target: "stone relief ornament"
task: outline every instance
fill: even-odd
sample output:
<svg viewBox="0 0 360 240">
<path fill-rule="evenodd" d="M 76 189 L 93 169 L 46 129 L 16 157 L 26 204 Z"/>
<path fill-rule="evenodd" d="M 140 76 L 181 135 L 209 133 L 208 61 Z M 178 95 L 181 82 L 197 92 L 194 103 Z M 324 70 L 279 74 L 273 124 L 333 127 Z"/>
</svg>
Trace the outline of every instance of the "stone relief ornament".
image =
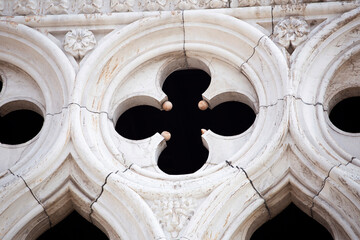
<svg viewBox="0 0 360 240">
<path fill-rule="evenodd" d="M 164 10 L 164 8 L 167 2 L 167 0 L 146 0 L 145 3 L 145 8 L 150 11 L 153 11 Z"/>
<path fill-rule="evenodd" d="M 177 5 L 177 9 L 184 10 L 190 10 L 188 9 L 196 8 L 198 3 L 198 1 L 196 0 L 179 0 Z"/>
<path fill-rule="evenodd" d="M 223 8 L 228 6 L 228 0 L 211 0 L 209 4 L 210 8 Z"/>
<path fill-rule="evenodd" d="M 45 4 L 45 9 L 46 13 L 57 14 L 64 14 L 68 13 L 67 10 L 69 7 L 69 1 L 67 0 L 47 0 Z"/>
<path fill-rule="evenodd" d="M 124 12 L 133 11 L 132 7 L 134 6 L 135 2 L 134 0 L 111 0 L 111 10 L 114 12 Z"/>
<path fill-rule="evenodd" d="M 257 5 L 257 0 L 239 0 L 239 6 L 253 6 Z"/>
<path fill-rule="evenodd" d="M 307 37 L 307 36 L 310 30 L 309 26 L 305 20 L 301 18 L 297 17 L 290 17 L 281 21 L 275 26 L 274 31 L 274 40 L 284 47 L 288 49 L 291 45 L 294 49 L 295 48 L 308 38 Z"/>
<path fill-rule="evenodd" d="M 160 224 L 163 228 L 166 231 L 170 234 L 172 238 L 178 237 L 179 233 L 184 227 L 192 217 L 194 213 L 194 205 L 192 200 L 188 198 L 177 197 L 173 197 L 165 198 L 166 197 L 159 199 L 155 200 L 152 208 L 154 212 L 158 218 Z"/>
<path fill-rule="evenodd" d="M 296 4 L 304 2 L 301 0 L 239 0 L 239 6 L 243 6 L 241 7 L 248 6 L 266 6 L 274 4 L 284 5 L 285 4 Z"/>
<path fill-rule="evenodd" d="M 63 42 L 64 50 L 69 53 L 77 59 L 81 59 L 85 54 L 94 48 L 96 44 L 96 40 L 94 35 L 91 31 L 84 29 L 75 29 L 77 30 L 72 30 L 65 35 L 64 44 Z"/>
<path fill-rule="evenodd" d="M 15 14 L 24 15 L 31 14 L 35 14 L 36 12 L 37 3 L 36 0 L 17 0 L 14 5 L 13 10 Z"/>
<path fill-rule="evenodd" d="M 91 13 L 98 12 L 100 11 L 102 6 L 103 6 L 103 0 L 81 0 L 80 3 L 80 11 L 84 13 L 90 14 Z"/>
</svg>

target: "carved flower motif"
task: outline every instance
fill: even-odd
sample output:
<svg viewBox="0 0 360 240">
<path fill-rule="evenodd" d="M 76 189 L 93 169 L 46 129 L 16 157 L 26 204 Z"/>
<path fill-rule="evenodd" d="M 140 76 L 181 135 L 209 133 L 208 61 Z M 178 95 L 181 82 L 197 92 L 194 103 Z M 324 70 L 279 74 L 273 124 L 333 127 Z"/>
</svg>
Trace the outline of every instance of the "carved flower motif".
<svg viewBox="0 0 360 240">
<path fill-rule="evenodd" d="M 281 21 L 276 25 L 274 29 L 274 33 L 275 41 L 276 41 L 280 44 L 286 48 L 289 48 L 290 45 L 295 48 L 296 47 L 302 43 L 307 37 L 308 32 L 309 34 L 309 26 L 306 21 L 300 18 L 296 17 L 291 17 Z"/>
<path fill-rule="evenodd" d="M 87 52 L 94 48 L 96 44 L 96 40 L 93 33 L 91 31 L 83 29 L 75 29 L 77 30 L 72 30 L 65 35 L 64 44 L 64 50 L 69 53 L 73 56 L 78 59 L 82 58 Z"/>
<path fill-rule="evenodd" d="M 191 199 L 187 198 L 163 198 L 159 200 L 155 200 L 153 207 L 153 209 L 158 218 L 160 223 L 164 230 L 171 234 L 171 237 L 174 238 L 178 237 L 179 233 L 188 222 L 194 213 L 194 205 Z"/>
<path fill-rule="evenodd" d="M 36 0 L 17 0 L 14 5 L 13 10 L 15 14 L 24 15 L 31 14 L 29 13 L 35 14 L 36 12 L 37 3 Z"/>
<path fill-rule="evenodd" d="M 134 0 L 111 0 L 111 9 L 112 11 L 121 12 L 133 11 L 132 7 L 133 7 L 135 3 Z"/>
<path fill-rule="evenodd" d="M 227 6 L 228 4 L 228 0 L 211 0 L 210 3 L 210 8 L 222 8 Z"/>
<path fill-rule="evenodd" d="M 179 0 L 178 5 L 177 3 L 177 8 L 181 10 L 188 10 L 194 8 L 198 2 L 197 0 Z"/>
<path fill-rule="evenodd" d="M 47 0 L 45 5 L 45 9 L 47 13 L 49 12 L 52 14 L 62 14 L 67 13 L 67 9 L 69 8 L 69 4 L 68 0 Z"/>
<path fill-rule="evenodd" d="M 239 6 L 243 7 L 246 6 L 255 6 L 257 4 L 257 0 L 239 0 Z"/>
<path fill-rule="evenodd" d="M 259 5 L 264 6 L 268 6 L 272 4 L 273 4 L 274 1 L 272 0 L 258 0 Z"/>
<path fill-rule="evenodd" d="M 163 10 L 167 2 L 167 0 L 146 0 L 145 5 L 147 10 L 152 11 L 154 11 Z"/>
<path fill-rule="evenodd" d="M 99 12 L 101 7 L 103 6 L 103 0 L 81 0 L 80 2 L 80 6 L 81 12 L 91 14 L 89 13 Z"/>
</svg>

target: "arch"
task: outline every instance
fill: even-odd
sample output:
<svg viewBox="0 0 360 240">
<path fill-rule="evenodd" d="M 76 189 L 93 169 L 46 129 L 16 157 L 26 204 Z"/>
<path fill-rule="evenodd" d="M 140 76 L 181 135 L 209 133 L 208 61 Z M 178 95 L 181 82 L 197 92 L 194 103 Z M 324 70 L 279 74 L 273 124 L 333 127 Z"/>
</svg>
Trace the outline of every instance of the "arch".
<svg viewBox="0 0 360 240">
<path fill-rule="evenodd" d="M 42 110 L 42 114 L 44 117 L 44 125 L 36 140 L 31 144 L 16 147 L 17 149 L 1 146 L 0 151 L 3 156 L 8 150 L 8 163 L 0 168 L 2 172 L 6 172 L 6 169 L 11 168 L 14 173 L 22 175 L 26 173 L 28 169 L 34 166 L 34 160 L 40 161 L 47 152 L 55 151 L 58 155 L 66 140 L 67 125 L 65 120 L 63 126 L 59 126 L 54 119 L 58 121 L 66 119 L 66 115 L 56 114 L 62 112 L 63 107 L 68 105 L 70 92 L 75 76 L 75 72 L 64 54 L 54 43 L 41 33 L 24 25 L 11 22 L 0 21 L 0 39 L 1 43 L 0 52 L 0 62 L 1 68 L 11 71 L 12 77 L 17 77 L 16 73 L 24 83 L 22 91 L 20 86 L 14 86 L 16 91 L 10 91 L 10 83 L 15 81 L 6 78 L 7 72 L 2 71 L 2 75 L 7 81 L 5 91 L 0 102 L 0 106 L 17 102 L 21 105 L 25 100 L 33 103 Z M 16 153 L 24 151 L 21 157 Z M 42 154 L 38 154 L 40 147 Z M 47 134 L 50 130 L 53 134 Z M 44 97 L 37 97 L 40 95 Z"/>
<path fill-rule="evenodd" d="M 324 239 L 331 240 L 333 239 L 331 235 L 323 226 L 307 215 L 298 208 L 291 202 L 284 210 L 270 220 L 264 224 L 253 233 L 251 237 L 252 240 L 268 238 L 277 239 L 287 239 L 290 237 L 294 239 Z"/>
<path fill-rule="evenodd" d="M 17 185 L 12 184 L 14 189 L 6 191 L 13 194 L 13 199 L 8 200 L 1 208 L 6 210 L 2 214 L 3 219 L 7 219 L 2 225 L 5 231 L 2 234 L 2 239 L 35 239 L 47 230 L 61 221 L 71 212 L 75 210 L 82 216 L 102 230 L 110 239 L 131 239 L 136 235 L 138 239 L 158 239 L 164 237 L 162 230 L 149 207 L 142 198 L 127 186 L 128 185 L 120 175 L 120 173 L 113 172 L 103 176 L 102 182 L 97 182 L 96 178 L 87 174 L 89 170 L 86 166 L 78 165 L 77 155 L 73 152 L 52 174 L 43 179 L 41 183 L 33 187 L 30 193 L 29 188 L 24 187 L 24 183 L 18 178 L 14 181 Z M 21 204 L 22 208 L 18 208 Z"/>
<path fill-rule="evenodd" d="M 55 239 L 77 239 L 81 238 L 92 239 L 108 239 L 104 233 L 82 217 L 76 211 L 72 211 L 68 216 L 55 226 L 44 233 L 38 238 L 38 240 Z"/>
<path fill-rule="evenodd" d="M 357 157 L 345 144 L 354 145 L 359 140 L 357 136 L 336 135 L 329 124 L 328 117 L 328 111 L 332 106 L 331 100 L 338 92 L 342 91 L 344 86 L 337 85 L 333 78 L 348 61 L 359 53 L 360 43 L 358 36 L 360 25 L 360 9 L 358 8 L 344 14 L 337 18 L 323 23 L 323 28 L 319 28 L 301 50 L 292 56 L 294 62 L 291 70 L 292 84 L 295 90 L 295 94 L 291 104 L 290 134 L 292 135 L 295 144 L 293 148 L 304 156 L 303 161 L 305 166 L 312 166 L 307 173 L 308 177 L 301 178 L 305 185 L 314 186 L 315 193 L 313 200 L 312 210 L 329 214 L 334 222 L 338 222 L 340 226 L 330 226 L 335 238 L 345 239 L 357 238 L 360 234 L 358 221 L 360 214 L 359 208 L 360 204 L 359 199 L 358 184 L 354 174 L 359 168 Z M 302 168 L 294 167 L 294 172 L 299 172 Z M 355 87 L 353 83 L 349 83 L 348 87 Z M 339 82 L 346 82 L 346 79 L 340 79 Z M 316 180 L 313 176 L 317 175 L 320 179 Z M 345 207 L 340 207 L 339 202 Z"/>
<path fill-rule="evenodd" d="M 180 12 L 164 13 L 160 16 L 143 19 L 111 33 L 102 40 L 94 51 L 83 60 L 76 82 L 76 89 L 84 89 L 75 93 L 73 100 L 96 114 L 88 114 L 88 118 L 96 119 L 96 128 L 81 125 L 79 120 L 80 110 L 73 115 L 73 129 L 79 129 L 79 132 L 73 132 L 73 138 L 79 140 L 74 142 L 76 148 L 83 158 L 109 169 L 122 164 L 124 169 L 131 164 L 139 177 L 174 180 L 180 178 L 166 175 L 156 170 L 156 164 L 148 151 L 156 152 L 165 144 L 161 136 L 155 135 L 146 141 L 140 140 L 136 145 L 117 136 L 110 121 L 118 114 L 117 107 L 128 100 L 128 96 L 141 95 L 151 96 L 160 105 L 166 100 L 166 96 L 161 90 L 158 77 L 166 75 L 157 70 L 168 71 L 172 63 L 179 62 L 179 68 L 195 68 L 202 64 L 201 69 L 208 69 L 214 81 L 221 81 L 221 73 L 216 71 L 216 65 L 224 71 L 228 69 L 232 77 L 229 85 L 246 89 L 241 94 L 242 98 L 257 101 L 251 105 L 259 110 L 257 124 L 246 137 L 248 141 L 239 138 L 238 142 L 248 142 L 241 150 L 235 144 L 229 154 L 229 160 L 236 162 L 242 159 L 243 165 L 253 164 L 256 150 L 248 151 L 252 147 L 260 150 L 267 144 L 269 152 L 282 140 L 287 127 L 287 114 L 283 104 L 277 104 L 278 99 L 284 99 L 287 82 L 287 64 L 279 49 L 265 36 L 252 26 L 235 18 L 219 14 Z M 224 167 L 224 159 L 214 153 L 212 165 L 220 166 L 205 168 L 191 175 L 191 179 L 201 177 Z M 222 146 L 235 138 L 218 138 L 213 134 L 208 134 L 211 144 L 210 149 L 220 142 Z M 220 91 L 215 93 L 212 98 L 224 93 Z M 260 83 L 263 78 L 270 79 L 265 83 Z M 268 111 L 267 106 L 271 106 L 274 111 Z M 270 122 L 278 122 L 275 128 Z M 214 85 L 211 91 L 215 91 L 218 86 Z M 259 139 L 260 132 L 264 135 Z M 271 143 L 265 143 L 269 138 Z"/>
<path fill-rule="evenodd" d="M 38 196 L 42 180 L 48 178 L 64 160 L 64 151 L 69 140 L 68 131 L 69 131 L 68 112 L 62 108 L 68 106 L 70 93 L 75 76 L 75 72 L 65 55 L 54 43 L 41 33 L 24 25 L 8 21 L 0 21 L 0 67 L 19 74 L 13 75 L 27 84 L 10 94 L 10 81 L 17 82 L 6 77 L 6 88 L 0 101 L 0 106 L 6 105 L 18 108 L 28 108 L 27 101 L 37 106 L 32 108 L 40 112 L 44 117 L 44 122 L 41 132 L 33 139 L 25 143 L 12 146 L 1 144 L 0 153 L 5 159 L 1 163 L 0 184 L 2 188 L 0 192 L 0 223 L 2 227 L 0 238 L 5 239 L 11 239 L 24 229 L 30 229 L 40 222 L 40 226 L 47 226 L 48 222 L 44 209 L 34 196 Z M 9 72 L 1 71 L 3 77 Z M 22 94 L 14 94 L 14 92 Z"/>
<path fill-rule="evenodd" d="M 268 173 L 262 172 L 257 176 L 249 179 L 243 171 L 235 169 L 230 174 L 231 178 L 216 189 L 210 195 L 201 205 L 189 223 L 183 235 L 184 237 L 192 239 L 250 239 L 255 230 L 263 224 L 280 213 L 292 202 L 301 210 L 311 216 L 311 202 L 313 195 L 312 191 L 300 182 L 287 168 L 286 160 L 273 165 L 274 168 L 278 168 L 282 165 L 285 165 L 272 180 Z M 334 214 L 333 209 L 325 204 L 321 203 L 321 207 L 313 209 L 312 217 L 326 228 L 330 232 L 334 239 L 352 239 L 353 235 L 347 235 L 348 228 L 343 220 Z M 271 181 L 265 189 L 261 189 L 260 183 Z M 272 168 L 267 171 L 273 171 Z"/>
</svg>

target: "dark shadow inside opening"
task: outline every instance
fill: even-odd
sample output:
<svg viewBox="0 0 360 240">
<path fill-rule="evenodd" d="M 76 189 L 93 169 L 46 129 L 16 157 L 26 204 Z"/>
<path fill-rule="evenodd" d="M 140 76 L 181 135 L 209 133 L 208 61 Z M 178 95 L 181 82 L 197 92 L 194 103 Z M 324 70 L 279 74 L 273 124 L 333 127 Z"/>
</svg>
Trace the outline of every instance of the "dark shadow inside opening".
<svg viewBox="0 0 360 240">
<path fill-rule="evenodd" d="M 39 237 L 38 240 L 64 240 L 62 239 L 71 240 L 79 240 L 83 239 L 92 240 L 108 240 L 109 238 L 99 229 L 94 225 L 89 222 L 80 215 L 75 211 L 70 214 L 63 220 L 48 230 Z"/>
<path fill-rule="evenodd" d="M 214 108 L 210 112 L 210 129 L 214 132 L 221 135 L 226 136 L 232 136 L 240 134 L 244 132 L 251 127 L 255 120 L 256 115 L 252 108 L 245 104 L 240 102 L 231 101 L 225 102 L 220 104 Z"/>
<path fill-rule="evenodd" d="M 331 235 L 326 228 L 303 212 L 292 203 L 290 205 L 274 218 L 264 224 L 259 228 L 255 231 L 250 240 L 275 240 L 290 239 L 295 240 L 299 239 L 314 240 L 331 240 L 333 239 Z"/>
<path fill-rule="evenodd" d="M 3 83 L 1 75 L 0 77 L 0 94 L 1 92 L 3 87 Z"/>
<path fill-rule="evenodd" d="M 360 123 L 359 119 L 360 105 L 360 97 L 358 96 L 356 97 L 351 97 L 343 100 L 334 106 L 329 115 L 330 121 L 338 128 L 346 132 L 353 133 L 360 133 Z"/>
<path fill-rule="evenodd" d="M 167 131 L 171 133 L 171 139 L 167 142 L 167 146 L 160 155 L 158 161 L 158 165 L 161 170 L 168 174 L 187 174 L 195 172 L 203 166 L 207 159 L 209 153 L 203 144 L 201 136 L 201 129 L 210 129 L 218 134 L 226 136 L 231 136 L 239 134 L 248 129 L 253 123 L 256 116 L 253 110 L 244 103 L 231 101 L 220 104 L 212 110 L 208 109 L 202 112 L 198 107 L 199 100 L 202 100 L 202 94 L 207 89 L 210 84 L 211 78 L 207 73 L 201 70 L 180 70 L 174 72 L 168 76 L 164 82 L 162 89 L 167 95 L 173 106 L 171 111 L 162 111 L 150 106 L 138 106 L 131 108 L 123 113 L 118 120 L 115 128 L 118 133 L 124 137 L 135 140 L 138 140 L 150 137 L 157 132 Z"/>
<path fill-rule="evenodd" d="M 30 110 L 17 110 L 12 112 L 11 112 L 0 118 L 0 142 L 6 144 L 14 145 L 24 143 L 30 140 L 36 136 L 40 131 L 43 125 L 44 120 L 42 116 L 35 112 Z"/>
</svg>

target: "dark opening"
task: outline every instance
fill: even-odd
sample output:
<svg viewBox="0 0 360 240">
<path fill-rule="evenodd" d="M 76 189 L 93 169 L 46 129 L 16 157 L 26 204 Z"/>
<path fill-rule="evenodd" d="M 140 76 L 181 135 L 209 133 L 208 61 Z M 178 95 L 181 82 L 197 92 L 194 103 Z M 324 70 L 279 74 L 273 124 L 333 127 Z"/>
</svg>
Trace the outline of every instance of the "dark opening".
<svg viewBox="0 0 360 240">
<path fill-rule="evenodd" d="M 351 97 L 341 101 L 337 104 L 334 107 L 331 111 L 329 117 L 331 122 L 338 128 L 346 132 L 355 133 L 360 133 L 360 123 L 359 119 L 360 105 L 360 97 Z"/>
<path fill-rule="evenodd" d="M 12 112 L 11 112 L 4 116 L 0 118 L 0 142 L 6 144 L 12 144 L 10 145 L 20 144 L 28 141 L 37 135 L 40 131 L 42 127 L 44 120 L 42 116 L 35 112 L 30 110 L 17 110 Z"/>
<path fill-rule="evenodd" d="M 208 150 L 203 146 L 201 135 L 201 129 L 210 129 L 216 133 L 221 135 L 230 136 L 239 134 L 243 132 L 251 126 L 255 119 L 255 114 L 251 108 L 245 104 L 238 102 L 226 102 L 219 105 L 212 110 L 201 111 L 198 107 L 198 103 L 202 98 L 202 94 L 208 87 L 210 83 L 210 76 L 205 72 L 201 70 L 182 70 L 174 72 L 168 76 L 163 85 L 163 90 L 167 95 L 173 106 L 172 111 L 160 111 L 154 107 L 146 106 L 139 106 L 129 109 L 119 117 L 115 128 L 118 133 L 124 137 L 135 140 L 143 139 L 151 136 L 157 132 L 167 131 L 171 133 L 171 139 L 167 142 L 167 146 L 158 158 L 158 167 L 167 174 L 186 174 L 195 172 L 203 166 L 207 159 L 208 155 Z"/>
<path fill-rule="evenodd" d="M 300 240 L 331 240 L 333 239 L 331 235 L 326 228 L 303 212 L 299 209 L 292 203 L 276 217 L 262 225 L 260 228 L 255 231 L 250 240 L 269 240 L 273 239 L 280 240 L 285 239 Z"/>
<path fill-rule="evenodd" d="M 209 129 L 218 134 L 225 136 L 232 136 L 240 134 L 246 131 L 254 123 L 256 116 L 252 108 L 245 104 L 240 102 L 231 101 L 229 102 L 225 102 L 220 104 L 210 111 L 210 124 Z"/>
<path fill-rule="evenodd" d="M 2 91 L 3 85 L 3 81 L 1 75 L 0 76 L 0 93 Z"/>
<path fill-rule="evenodd" d="M 163 85 L 163 90 L 167 95 L 169 99 L 173 104 L 173 110 L 163 113 L 167 115 L 167 120 L 165 126 L 167 131 L 171 133 L 171 139 L 167 142 L 167 146 L 158 158 L 158 165 L 161 170 L 169 174 L 186 174 L 195 172 L 203 166 L 207 159 L 208 155 L 208 150 L 203 146 L 201 135 L 201 129 L 207 127 L 208 112 L 201 111 L 198 107 L 198 103 L 202 98 L 202 94 L 208 87 L 211 81 L 210 77 L 206 72 L 199 70 L 183 70 L 174 72 L 168 76 Z"/>
<path fill-rule="evenodd" d="M 102 231 L 82 217 L 74 210 L 72 213 L 59 223 L 53 227 L 48 230 L 39 237 L 38 240 L 80 240 L 84 239 L 95 240 L 107 240 L 109 239 Z"/>
</svg>

